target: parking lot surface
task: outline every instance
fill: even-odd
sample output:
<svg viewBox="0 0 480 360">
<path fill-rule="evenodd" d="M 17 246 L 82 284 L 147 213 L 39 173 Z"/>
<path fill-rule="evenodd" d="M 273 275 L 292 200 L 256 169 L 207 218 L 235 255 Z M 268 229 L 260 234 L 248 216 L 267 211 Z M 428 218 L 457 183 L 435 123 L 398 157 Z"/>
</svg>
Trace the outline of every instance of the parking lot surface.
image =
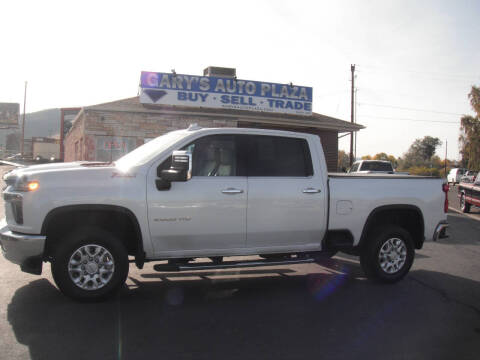
<svg viewBox="0 0 480 360">
<path fill-rule="evenodd" d="M 57 290 L 51 277 L 49 265 L 45 264 L 42 277 L 21 273 L 19 268 L 0 256 L 0 359 L 329 359 L 478 359 L 480 352 L 480 221 L 452 212 L 448 216 L 451 226 L 448 238 L 435 243 L 428 242 L 417 254 L 412 270 L 404 280 L 394 285 L 381 285 L 365 279 L 357 259 L 341 254 L 321 265 L 316 264 L 215 271 L 201 271 L 186 273 L 157 273 L 149 263 L 142 271 L 131 266 L 127 284 L 117 297 L 102 303 L 76 303 L 65 297 Z"/>
</svg>

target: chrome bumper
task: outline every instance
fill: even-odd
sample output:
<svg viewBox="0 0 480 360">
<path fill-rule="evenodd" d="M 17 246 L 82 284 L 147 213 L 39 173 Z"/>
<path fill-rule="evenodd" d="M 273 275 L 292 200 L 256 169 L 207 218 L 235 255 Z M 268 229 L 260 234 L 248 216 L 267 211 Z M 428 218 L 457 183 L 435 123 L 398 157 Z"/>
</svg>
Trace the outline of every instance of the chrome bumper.
<svg viewBox="0 0 480 360">
<path fill-rule="evenodd" d="M 0 244 L 4 257 L 11 262 L 20 265 L 22 271 L 36 274 L 41 273 L 42 261 L 46 237 L 47 236 L 37 235 L 23 234 L 10 231 L 7 226 L 5 220 L 0 221 Z"/>
<path fill-rule="evenodd" d="M 434 233 L 433 237 L 433 241 L 437 241 L 440 238 L 444 238 L 449 237 L 445 234 L 447 227 L 448 229 L 449 225 L 446 221 L 441 221 L 437 226 Z"/>
</svg>

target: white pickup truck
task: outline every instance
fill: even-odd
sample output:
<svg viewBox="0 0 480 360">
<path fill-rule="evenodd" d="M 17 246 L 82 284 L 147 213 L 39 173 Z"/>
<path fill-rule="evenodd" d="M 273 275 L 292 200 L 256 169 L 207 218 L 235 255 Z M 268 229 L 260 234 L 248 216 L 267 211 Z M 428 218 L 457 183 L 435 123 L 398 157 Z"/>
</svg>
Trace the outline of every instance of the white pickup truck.
<svg viewBox="0 0 480 360">
<path fill-rule="evenodd" d="M 185 130 L 174 131 L 152 140 L 113 163 L 80 162 L 31 166 L 14 170 L 3 176 L 7 186 L 3 193 L 6 219 L 0 231 L 1 246 L 5 257 L 30 273 L 41 274 L 43 262 L 50 261 L 54 280 L 63 293 L 75 299 L 90 300 L 105 298 L 120 288 L 127 277 L 130 259 L 141 269 L 146 261 L 169 261 L 153 265 L 157 271 L 167 271 L 258 266 L 313 262 L 340 251 L 359 256 L 366 276 L 385 282 L 395 282 L 404 277 L 412 265 L 415 249 L 421 249 L 424 241 L 441 237 L 446 230 L 447 189 L 439 178 L 386 175 L 328 175 L 320 138 L 310 134 L 258 129 L 226 128 L 216 129 L 191 126 Z M 238 256 L 260 255 L 258 260 L 238 260 Z"/>
</svg>

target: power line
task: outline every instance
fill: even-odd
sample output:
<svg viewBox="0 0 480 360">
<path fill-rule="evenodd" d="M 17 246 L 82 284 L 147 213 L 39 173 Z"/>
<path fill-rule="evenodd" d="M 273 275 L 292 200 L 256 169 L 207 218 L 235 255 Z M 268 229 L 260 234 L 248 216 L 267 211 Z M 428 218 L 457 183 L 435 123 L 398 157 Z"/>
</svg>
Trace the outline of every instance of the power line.
<svg viewBox="0 0 480 360">
<path fill-rule="evenodd" d="M 413 111 L 424 112 L 452 115 L 463 116 L 464 114 L 449 112 L 422 109 L 414 108 L 404 107 L 389 105 L 378 104 L 368 103 L 359 103 L 360 107 L 362 105 L 378 107 L 390 108 L 397 109 Z"/>
<path fill-rule="evenodd" d="M 373 118 L 380 119 L 395 120 L 406 121 L 425 122 L 437 123 L 450 124 L 454 124 L 459 125 L 461 124 L 457 121 L 447 121 L 433 120 L 419 119 L 407 118 L 387 117 L 382 116 L 366 115 L 359 115 L 363 118 Z"/>
<path fill-rule="evenodd" d="M 477 74 L 471 73 L 462 73 L 464 74 L 456 73 L 435 72 L 419 70 L 399 69 L 395 66 L 395 72 L 399 72 L 416 74 L 425 75 L 430 75 L 442 77 L 459 80 L 470 80 L 473 78 L 478 78 L 480 75 L 478 72 Z M 368 65 L 360 65 L 360 72 L 363 68 L 370 69 L 366 72 L 391 72 L 391 69 L 374 66 Z M 376 69 L 376 71 L 371 69 Z"/>
</svg>

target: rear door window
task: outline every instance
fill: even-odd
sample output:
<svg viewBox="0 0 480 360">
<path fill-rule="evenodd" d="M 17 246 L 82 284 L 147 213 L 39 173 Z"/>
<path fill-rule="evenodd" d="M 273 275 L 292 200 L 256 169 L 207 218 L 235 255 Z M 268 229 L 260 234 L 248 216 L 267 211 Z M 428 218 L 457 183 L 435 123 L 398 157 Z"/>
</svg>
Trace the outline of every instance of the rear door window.
<svg viewBox="0 0 480 360">
<path fill-rule="evenodd" d="M 310 151 L 306 140 L 299 138 L 280 137 L 272 136 L 248 136 L 247 145 L 247 175 L 261 177 L 307 177 L 313 175 L 313 169 Z"/>
</svg>

